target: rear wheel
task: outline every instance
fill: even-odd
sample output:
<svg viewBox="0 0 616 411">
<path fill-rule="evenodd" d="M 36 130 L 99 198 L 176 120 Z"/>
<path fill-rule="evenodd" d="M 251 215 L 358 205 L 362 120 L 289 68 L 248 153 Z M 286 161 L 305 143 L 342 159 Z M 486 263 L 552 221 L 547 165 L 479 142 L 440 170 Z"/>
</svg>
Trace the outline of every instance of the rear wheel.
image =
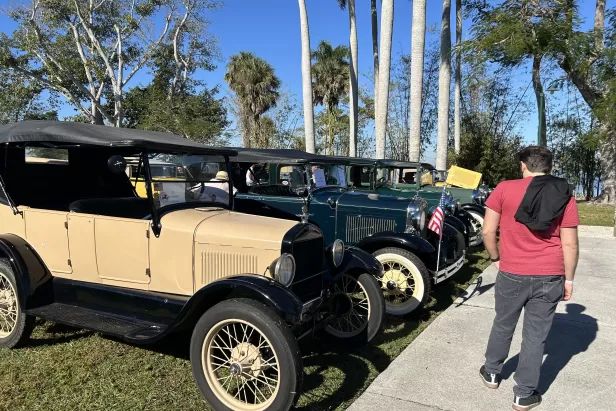
<svg viewBox="0 0 616 411">
<path fill-rule="evenodd" d="M 393 315 L 405 315 L 424 305 L 428 300 L 431 289 L 430 275 L 424 263 L 414 254 L 406 250 L 398 248 L 389 247 L 375 251 L 373 255 L 383 266 L 384 275 L 381 279 L 377 279 L 380 283 L 381 288 L 384 295 L 387 313 Z"/>
<path fill-rule="evenodd" d="M 484 216 L 479 213 L 475 211 L 467 210 L 470 216 L 469 217 L 470 222 L 475 232 L 479 234 L 476 240 L 469 245 L 471 246 L 478 246 L 483 244 L 482 232 L 484 221 Z"/>
<path fill-rule="evenodd" d="M 222 302 L 214 306 L 203 315 L 196 325 L 191 339 L 190 356 L 194 378 L 201 392 L 215 410 L 257 411 L 268 410 L 287 410 L 291 408 L 299 396 L 303 374 L 302 360 L 296 340 L 282 319 L 267 306 L 249 299 L 236 299 Z"/>
<path fill-rule="evenodd" d="M 330 298 L 330 312 L 334 313 L 324 331 L 332 337 L 346 345 L 362 345 L 372 340 L 380 330 L 384 319 L 385 310 L 383 296 L 375 279 L 370 274 L 364 273 L 356 277 L 345 273 L 338 282 L 334 284 L 333 292 Z"/>
<path fill-rule="evenodd" d="M 15 276 L 12 267 L 6 259 L 0 259 L 0 347 L 9 348 L 13 348 L 23 344 L 29 337 L 34 327 L 34 318 L 26 315 L 19 301 L 17 293 L 17 285 Z"/>
</svg>

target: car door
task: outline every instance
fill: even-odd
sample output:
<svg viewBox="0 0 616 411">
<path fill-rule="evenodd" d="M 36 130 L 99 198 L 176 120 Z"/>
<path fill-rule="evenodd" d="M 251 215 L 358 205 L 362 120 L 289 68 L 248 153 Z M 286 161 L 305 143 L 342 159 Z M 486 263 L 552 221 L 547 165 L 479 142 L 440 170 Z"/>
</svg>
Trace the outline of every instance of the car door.
<svg viewBox="0 0 616 411">
<path fill-rule="evenodd" d="M 94 220 L 94 229 L 96 256 L 98 274 L 103 283 L 136 287 L 146 288 L 150 281 L 149 249 L 150 221 L 97 215 Z"/>
<path fill-rule="evenodd" d="M 68 212 L 28 208 L 24 210 L 25 232 L 28 242 L 36 251 L 44 262 L 46 266 L 52 273 L 59 274 L 72 274 L 72 268 L 70 258 L 67 216 Z"/>
</svg>

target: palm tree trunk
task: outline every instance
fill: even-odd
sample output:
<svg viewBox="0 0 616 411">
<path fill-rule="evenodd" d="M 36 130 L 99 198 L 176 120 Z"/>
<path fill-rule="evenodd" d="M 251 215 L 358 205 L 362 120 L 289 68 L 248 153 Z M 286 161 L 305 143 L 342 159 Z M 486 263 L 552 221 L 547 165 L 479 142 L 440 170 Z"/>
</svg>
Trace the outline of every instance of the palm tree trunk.
<svg viewBox="0 0 616 411">
<path fill-rule="evenodd" d="M 537 105 L 540 120 L 539 126 L 541 130 L 538 143 L 540 146 L 547 147 L 547 138 L 546 125 L 547 125 L 545 113 L 545 100 L 540 71 L 541 67 L 542 57 L 541 55 L 536 55 L 533 57 L 532 74 L 532 81 L 535 94 L 536 95 Z"/>
<path fill-rule="evenodd" d="M 447 170 L 447 151 L 449 127 L 450 86 L 451 80 L 451 31 L 450 26 L 451 0 L 444 0 L 443 5 L 441 34 L 440 57 L 439 82 L 438 124 L 437 129 L 438 140 L 437 141 L 436 166 L 437 170 Z"/>
<path fill-rule="evenodd" d="M 306 151 L 310 153 L 315 153 L 314 120 L 312 89 L 311 62 L 310 53 L 310 43 L 308 19 L 305 0 L 298 0 L 299 5 L 301 34 L 302 52 L 302 80 L 303 102 L 304 124 Z"/>
<path fill-rule="evenodd" d="M 383 0 L 381 11 L 381 35 L 380 39 L 381 49 L 379 64 L 378 93 L 378 107 L 376 111 L 377 116 L 376 121 L 376 158 L 379 159 L 385 158 L 386 146 L 389 87 L 391 58 L 392 39 L 394 14 L 394 0 Z"/>
<path fill-rule="evenodd" d="M 455 70 L 454 101 L 454 145 L 455 153 L 459 154 L 460 150 L 461 130 L 461 106 L 460 108 L 461 100 L 461 67 L 462 57 L 460 49 L 462 40 L 462 0 L 456 0 L 456 51 Z"/>
<path fill-rule="evenodd" d="M 374 117 L 376 121 L 377 115 L 376 111 L 378 106 L 378 89 L 379 67 L 378 39 L 378 23 L 377 4 L 377 0 L 371 0 L 371 8 L 372 42 L 373 56 L 374 72 L 374 111 L 375 109 Z"/>
<path fill-rule="evenodd" d="M 348 5 L 350 28 L 350 59 L 351 59 L 349 67 L 350 73 L 349 79 L 350 83 L 350 90 L 349 119 L 350 123 L 349 146 L 349 156 L 354 157 L 356 156 L 357 133 L 358 123 L 358 52 L 355 7 L 355 0 L 348 0 Z"/>
<path fill-rule="evenodd" d="M 421 122 L 422 108 L 423 86 L 424 60 L 425 44 L 426 20 L 426 0 L 413 0 L 412 30 L 411 70 L 410 89 L 410 111 L 409 120 L 410 124 L 409 149 L 409 161 L 420 161 L 421 135 Z"/>
</svg>

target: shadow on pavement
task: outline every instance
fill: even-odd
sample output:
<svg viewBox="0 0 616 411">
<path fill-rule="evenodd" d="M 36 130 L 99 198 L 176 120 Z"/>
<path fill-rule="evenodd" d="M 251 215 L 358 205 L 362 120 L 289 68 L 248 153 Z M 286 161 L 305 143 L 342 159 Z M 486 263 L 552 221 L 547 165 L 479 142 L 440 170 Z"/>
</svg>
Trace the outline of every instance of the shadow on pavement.
<svg viewBox="0 0 616 411">
<path fill-rule="evenodd" d="M 473 283 L 475 286 L 470 294 L 461 296 L 461 303 L 456 304 L 456 308 L 464 304 L 474 296 L 483 294 L 492 288 L 495 284 L 494 282 L 487 284 L 483 285 L 483 277 L 479 276 Z"/>
<path fill-rule="evenodd" d="M 582 313 L 587 308 L 579 304 L 567 304 L 567 314 L 555 314 L 553 325 L 546 341 L 545 350 L 545 358 L 541 368 L 541 376 L 537 390 L 542 393 L 546 393 L 558 375 L 567 365 L 574 356 L 586 351 L 595 339 L 598 331 L 598 324 L 595 318 Z M 519 354 L 517 354 L 504 364 L 502 374 L 503 379 L 509 378 L 515 371 L 518 364 Z"/>
</svg>

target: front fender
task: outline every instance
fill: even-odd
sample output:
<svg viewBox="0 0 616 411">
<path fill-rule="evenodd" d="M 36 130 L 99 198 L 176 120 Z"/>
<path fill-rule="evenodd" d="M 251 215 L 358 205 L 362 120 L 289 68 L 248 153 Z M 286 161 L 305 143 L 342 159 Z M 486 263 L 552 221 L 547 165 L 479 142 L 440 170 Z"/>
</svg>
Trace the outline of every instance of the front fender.
<svg viewBox="0 0 616 411">
<path fill-rule="evenodd" d="M 188 328 L 195 324 L 205 311 L 219 302 L 232 298 L 247 298 L 256 300 L 266 305 L 275 311 L 282 319 L 292 326 L 297 325 L 301 320 L 303 304 L 300 299 L 287 288 L 270 278 L 263 276 L 246 274 L 225 278 L 214 282 L 198 290 L 186 303 L 171 328 L 179 330 Z"/>
<path fill-rule="evenodd" d="M 361 249 L 368 253 L 372 253 L 382 248 L 389 247 L 395 247 L 404 249 L 411 252 L 419 257 L 426 266 L 430 265 L 436 258 L 436 250 L 431 243 L 420 237 L 406 233 L 384 232 L 380 232 L 365 238 L 355 246 Z"/>
<path fill-rule="evenodd" d="M 46 267 L 42 260 L 36 252 L 28 243 L 25 239 L 13 234 L 2 234 L 0 237 L 0 258 L 7 258 L 13 269 L 16 278 L 18 298 L 23 307 L 27 309 L 51 303 L 53 299 L 52 275 Z"/>
<path fill-rule="evenodd" d="M 467 226 L 461 219 L 456 216 L 450 215 L 445 215 L 445 222 L 460 232 L 464 237 L 465 243 L 467 248 L 469 245 L 469 231 Z"/>
<path fill-rule="evenodd" d="M 485 208 L 484 206 L 480 206 L 476 204 L 470 203 L 466 203 L 461 205 L 461 208 L 466 211 L 473 211 L 478 213 L 483 216 L 485 215 Z"/>
</svg>

